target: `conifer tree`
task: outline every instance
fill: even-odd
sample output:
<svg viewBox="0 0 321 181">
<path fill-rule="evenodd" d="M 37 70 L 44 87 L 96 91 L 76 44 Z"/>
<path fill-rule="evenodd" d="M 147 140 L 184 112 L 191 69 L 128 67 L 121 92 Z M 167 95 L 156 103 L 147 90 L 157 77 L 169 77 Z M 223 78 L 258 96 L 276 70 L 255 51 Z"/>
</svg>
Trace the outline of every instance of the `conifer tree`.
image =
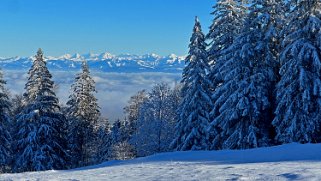
<svg viewBox="0 0 321 181">
<path fill-rule="evenodd" d="M 259 1 L 254 0 L 251 5 L 249 14 L 246 19 L 243 31 L 234 41 L 230 47 L 223 51 L 229 57 L 223 65 L 219 69 L 220 74 L 224 77 L 223 82 L 215 91 L 212 97 L 214 101 L 214 105 L 212 113 L 216 111 L 216 115 L 210 125 L 209 130 L 213 128 L 218 128 L 219 132 L 215 137 L 212 143 L 212 148 L 217 149 L 244 149 L 270 145 L 269 125 L 271 125 L 273 104 L 272 97 L 275 83 L 277 80 L 277 76 L 276 72 L 277 68 L 278 49 L 277 40 L 278 38 L 277 19 L 275 11 L 278 4 L 274 0 L 268 1 Z"/>
<path fill-rule="evenodd" d="M 26 99 L 24 108 L 18 116 L 17 121 L 18 129 L 15 135 L 15 148 L 16 152 L 15 165 L 14 167 L 15 171 L 36 171 L 54 169 L 64 169 L 68 163 L 68 156 L 65 150 L 66 146 L 65 138 L 66 139 L 64 127 L 65 117 L 61 114 L 58 100 L 53 90 L 54 83 L 51 79 L 52 77 L 46 66 L 46 62 L 44 60 L 42 49 L 39 49 L 29 73 L 28 81 L 25 87 L 26 91 L 24 95 Z"/>
<path fill-rule="evenodd" d="M 44 71 L 43 69 L 45 65 L 42 49 L 39 49 L 31 67 L 28 72 L 28 76 L 29 75 L 27 83 L 25 85 L 25 91 L 23 95 L 24 99 L 23 103 L 26 105 L 35 101 L 41 81 L 39 81 L 41 76 L 41 72 Z"/>
<path fill-rule="evenodd" d="M 75 83 L 71 87 L 72 92 L 67 103 L 68 107 L 67 109 L 69 122 L 68 124 L 69 142 L 70 153 L 73 158 L 73 166 L 84 166 L 90 164 L 91 157 L 90 153 L 92 149 L 94 141 L 94 128 L 100 116 L 100 113 L 98 104 L 94 94 L 96 91 L 95 87 L 95 83 L 92 77 L 91 77 L 88 65 L 85 60 L 82 64 L 82 72 L 76 75 L 75 79 Z"/>
<path fill-rule="evenodd" d="M 273 122 L 277 134 L 275 139 L 278 143 L 301 142 L 299 143 L 320 142 L 321 98 L 321 63 L 320 59 L 321 55 L 321 4 L 320 0 L 299 1 L 291 0 L 292 10 L 289 17 L 290 21 L 286 30 L 286 35 L 282 45 L 283 51 L 281 52 L 280 61 L 281 65 L 280 72 L 281 79 L 277 85 L 277 105 Z"/>
<path fill-rule="evenodd" d="M 192 36 L 190 40 L 189 50 L 189 54 L 186 60 L 186 66 L 183 71 L 182 88 L 182 102 L 179 107 L 179 120 L 176 126 L 176 137 L 170 145 L 177 150 L 203 150 L 207 148 L 206 130 L 210 118 L 209 113 L 212 106 L 211 93 L 211 81 L 208 79 L 207 74 L 210 68 L 207 59 L 207 54 L 204 34 L 202 32 L 200 23 L 197 17 L 196 18 Z"/>
<path fill-rule="evenodd" d="M 224 77 L 220 71 L 220 69 L 224 64 L 232 55 L 226 52 L 226 51 L 233 43 L 237 37 L 241 32 L 243 28 L 246 15 L 246 9 L 247 9 L 241 0 L 218 0 L 213 7 L 214 11 L 211 13 L 214 17 L 213 21 L 208 34 L 206 35 L 206 39 L 210 41 L 208 51 L 208 61 L 211 67 L 208 77 L 212 82 L 213 85 L 212 90 L 213 94 L 216 90 L 223 82 Z M 219 141 L 221 140 L 219 134 L 220 128 L 216 127 L 212 125 L 208 131 L 208 139 L 213 143 L 209 145 L 209 149 L 219 149 L 220 145 Z M 213 109 L 210 114 L 211 121 L 212 120 L 219 115 L 219 110 Z"/>
<path fill-rule="evenodd" d="M 10 145 L 12 140 L 11 137 L 9 130 L 10 130 L 11 123 L 9 114 L 10 106 L 11 106 L 9 100 L 8 94 L 6 92 L 5 86 L 6 82 L 3 78 L 3 75 L 1 71 L 0 73 L 0 173 L 7 171 L 10 165 L 11 156 L 12 154 L 11 145 Z"/>
</svg>

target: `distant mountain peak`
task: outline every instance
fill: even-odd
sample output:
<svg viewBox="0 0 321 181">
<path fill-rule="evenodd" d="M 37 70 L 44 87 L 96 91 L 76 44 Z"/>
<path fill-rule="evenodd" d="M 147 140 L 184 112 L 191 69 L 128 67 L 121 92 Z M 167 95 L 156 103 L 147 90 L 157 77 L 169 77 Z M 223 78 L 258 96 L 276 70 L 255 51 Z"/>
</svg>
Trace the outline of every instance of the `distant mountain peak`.
<svg viewBox="0 0 321 181">
<path fill-rule="evenodd" d="M 71 59 L 72 57 L 72 55 L 70 54 L 65 54 L 57 58 L 60 59 Z"/>
<path fill-rule="evenodd" d="M 154 53 L 142 55 L 122 54 L 117 56 L 112 54 L 108 52 L 103 52 L 105 53 L 97 54 L 92 53 L 82 54 L 76 53 L 72 55 L 71 54 L 67 54 L 57 57 L 50 56 L 46 56 L 45 59 L 47 63 L 49 69 L 53 70 L 66 71 L 79 71 L 81 66 L 81 61 L 86 60 L 90 66 L 91 70 L 101 72 L 181 72 L 184 67 L 184 56 L 178 56 L 174 54 L 171 54 L 167 56 L 161 56 Z M 0 59 L 0 65 L 4 70 L 7 69 L 29 69 L 35 57 L 20 57 L 16 57 Z"/>
<path fill-rule="evenodd" d="M 71 58 L 76 59 L 82 59 L 83 58 L 79 53 L 75 53 Z"/>
<path fill-rule="evenodd" d="M 105 52 L 99 55 L 100 60 L 101 59 L 111 59 L 115 57 L 114 55 L 108 52 Z"/>
</svg>

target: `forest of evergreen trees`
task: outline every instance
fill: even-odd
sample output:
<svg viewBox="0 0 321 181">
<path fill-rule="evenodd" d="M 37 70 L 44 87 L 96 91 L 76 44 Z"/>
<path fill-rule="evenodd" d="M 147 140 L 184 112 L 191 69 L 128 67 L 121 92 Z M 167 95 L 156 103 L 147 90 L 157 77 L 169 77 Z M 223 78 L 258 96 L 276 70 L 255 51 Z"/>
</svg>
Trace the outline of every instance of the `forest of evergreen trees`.
<svg viewBox="0 0 321 181">
<path fill-rule="evenodd" d="M 124 110 L 125 118 L 117 120 L 111 125 L 108 119 L 102 118 L 95 94 L 96 88 L 87 63 L 83 61 L 81 73 L 77 74 L 71 88 L 71 94 L 66 105 L 61 105 L 55 93 L 55 85 L 46 64 L 42 50 L 39 48 L 28 74 L 28 78 L 23 95 L 11 96 L 5 86 L 4 76 L 0 73 L 0 172 L 17 172 L 75 168 L 95 164 L 114 159 L 123 160 L 170 151 L 237 149 L 245 149 L 269 146 L 294 142 L 305 143 L 321 143 L 321 0 L 252 0 L 246 3 L 241 0 L 217 0 L 212 14 L 214 18 L 208 34 L 203 33 L 199 19 L 195 17 L 195 23 L 180 84 L 172 87 L 164 83 L 156 84 L 150 91 L 142 90 L 132 96 Z"/>
</svg>

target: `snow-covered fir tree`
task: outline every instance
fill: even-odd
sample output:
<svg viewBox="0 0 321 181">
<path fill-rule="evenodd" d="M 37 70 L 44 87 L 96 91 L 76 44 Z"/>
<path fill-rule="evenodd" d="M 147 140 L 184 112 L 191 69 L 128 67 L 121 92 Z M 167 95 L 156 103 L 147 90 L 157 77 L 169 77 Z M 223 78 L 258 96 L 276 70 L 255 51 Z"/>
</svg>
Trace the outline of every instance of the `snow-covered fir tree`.
<svg viewBox="0 0 321 181">
<path fill-rule="evenodd" d="M 273 0 L 267 1 L 253 0 L 249 8 L 250 10 L 245 22 L 245 26 L 240 35 L 236 38 L 231 46 L 223 51 L 229 58 L 219 67 L 219 71 L 223 78 L 223 82 L 215 91 L 212 97 L 214 102 L 214 106 L 212 112 L 215 116 L 208 130 L 217 129 L 218 133 L 215 137 L 212 143 L 212 149 L 244 149 L 270 145 L 269 134 L 272 117 L 273 101 L 273 92 L 275 83 L 277 80 L 277 68 L 278 49 L 277 40 L 278 38 L 277 19 L 275 11 L 279 3 Z"/>
<path fill-rule="evenodd" d="M 206 137 L 206 129 L 210 120 L 210 116 L 209 114 L 212 107 L 211 92 L 212 84 L 207 75 L 210 69 L 207 59 L 207 54 L 204 34 L 202 32 L 200 22 L 196 16 L 192 36 L 190 40 L 189 50 L 189 54 L 186 59 L 186 66 L 183 71 L 182 88 L 182 102 L 179 107 L 179 113 L 178 122 L 176 126 L 176 136 L 170 146 L 178 150 L 202 150 L 207 148 L 208 141 Z"/>
<path fill-rule="evenodd" d="M 213 7 L 214 11 L 211 13 L 214 17 L 213 21 L 210 27 L 209 33 L 206 35 L 206 39 L 209 40 L 208 55 L 208 61 L 211 67 L 208 77 L 212 82 L 213 86 L 212 91 L 214 92 L 222 83 L 224 78 L 219 70 L 231 55 L 225 52 L 226 49 L 230 47 L 233 43 L 235 39 L 240 33 L 243 28 L 246 12 L 246 8 L 243 3 L 243 1 L 237 0 L 218 0 Z M 219 139 L 218 134 L 219 129 L 212 126 L 208 133 L 208 139 L 218 142 L 213 139 Z M 219 114 L 219 110 L 212 110 L 210 115 L 211 119 L 215 118 Z M 213 145 L 209 145 L 209 149 L 218 149 L 216 144 L 211 144 Z"/>
<path fill-rule="evenodd" d="M 217 76 L 216 78 L 219 83 L 223 79 L 219 75 L 218 69 L 224 62 L 225 56 L 222 51 L 231 46 L 235 39 L 237 35 L 241 32 L 244 22 L 246 12 L 246 8 L 241 0 L 218 0 L 213 7 L 215 10 L 211 13 L 214 17 L 212 24 L 210 28 L 209 32 L 206 37 L 210 42 L 208 51 L 209 55 L 209 61 L 214 67 L 213 72 L 213 76 Z"/>
<path fill-rule="evenodd" d="M 28 72 L 28 80 L 26 84 L 25 85 L 25 91 L 23 95 L 24 100 L 23 101 L 23 105 L 25 106 L 30 103 L 34 102 L 36 98 L 38 92 L 40 81 L 36 81 L 40 79 L 40 72 L 43 71 L 41 68 L 44 67 L 44 59 L 42 50 L 39 49 L 36 56 L 36 59 L 34 60 L 32 65 Z"/>
<path fill-rule="evenodd" d="M 94 80 L 91 76 L 88 65 L 85 60 L 82 64 L 82 72 L 76 75 L 74 84 L 70 87 L 72 92 L 67 103 L 68 120 L 68 124 L 69 150 L 72 157 L 72 162 L 73 166 L 84 166 L 90 164 L 91 160 L 91 153 L 95 137 L 94 132 L 94 128 L 100 116 L 99 106 L 98 105 L 97 100 L 94 94 L 96 93 L 95 84 Z"/>
<path fill-rule="evenodd" d="M 286 31 L 286 35 L 282 45 L 283 50 L 280 57 L 281 66 L 280 71 L 281 79 L 277 86 L 277 105 L 273 122 L 276 130 L 276 141 L 280 143 L 298 142 L 302 143 L 315 142 L 321 142 L 320 132 L 321 108 L 321 52 L 321 4 L 320 0 L 299 1 L 291 0 L 292 10 L 289 17 L 290 21 Z"/>
<path fill-rule="evenodd" d="M 137 128 L 135 133 L 130 141 L 136 143 L 135 147 L 138 157 L 150 155 L 157 153 L 169 151 L 169 146 L 174 137 L 174 129 L 177 117 L 176 114 L 177 103 L 176 105 L 174 94 L 168 84 L 164 83 L 160 83 L 155 85 L 148 95 L 148 99 L 142 104 L 139 110 L 137 125 Z"/>
<path fill-rule="evenodd" d="M 17 121 L 18 128 L 15 137 L 15 141 L 14 148 L 16 156 L 15 157 L 15 161 L 14 170 L 19 172 L 22 171 L 36 171 L 54 169 L 64 169 L 68 163 L 68 156 L 66 152 L 66 137 L 64 127 L 65 118 L 63 114 L 61 114 L 58 100 L 53 90 L 54 83 L 51 79 L 52 77 L 46 66 L 42 50 L 39 49 L 29 73 L 28 81 L 25 87 L 26 91 L 24 95 L 26 99 L 24 108 L 18 116 Z"/>
<path fill-rule="evenodd" d="M 0 72 L 0 173 L 2 173 L 6 171 L 8 171 L 10 165 L 12 152 L 11 145 L 11 141 L 10 128 L 11 124 L 9 112 L 10 110 L 10 104 L 8 95 L 5 87 L 6 81 L 4 80 L 2 72 Z"/>
</svg>

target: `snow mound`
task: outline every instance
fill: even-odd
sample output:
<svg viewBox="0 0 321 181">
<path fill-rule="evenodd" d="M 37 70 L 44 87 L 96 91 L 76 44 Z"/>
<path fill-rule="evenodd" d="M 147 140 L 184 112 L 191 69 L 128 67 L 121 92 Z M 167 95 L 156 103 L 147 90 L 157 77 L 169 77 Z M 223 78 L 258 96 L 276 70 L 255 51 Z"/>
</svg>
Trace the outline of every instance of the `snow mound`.
<svg viewBox="0 0 321 181">
<path fill-rule="evenodd" d="M 307 144 L 303 145 L 294 143 L 285 145 L 266 148 L 262 148 L 247 150 L 239 150 L 180 152 L 164 153 L 142 158 L 126 161 L 112 161 L 93 166 L 63 171 L 28 172 L 19 174 L 1 174 L 0 180 L 96 180 L 189 180 L 321 180 L 321 144 Z"/>
<path fill-rule="evenodd" d="M 269 162 L 292 161 L 296 161 L 303 160 L 307 161 L 312 160 L 317 160 L 321 161 L 321 144 L 306 144 L 304 145 L 296 143 L 271 147 L 253 149 L 245 150 L 232 150 L 210 151 L 191 151 L 183 152 L 163 153 L 148 157 L 136 159 L 135 162 L 168 161 L 187 161 L 198 162 L 209 161 L 221 163 L 238 163 L 236 164 L 245 163 L 256 163 Z"/>
</svg>

